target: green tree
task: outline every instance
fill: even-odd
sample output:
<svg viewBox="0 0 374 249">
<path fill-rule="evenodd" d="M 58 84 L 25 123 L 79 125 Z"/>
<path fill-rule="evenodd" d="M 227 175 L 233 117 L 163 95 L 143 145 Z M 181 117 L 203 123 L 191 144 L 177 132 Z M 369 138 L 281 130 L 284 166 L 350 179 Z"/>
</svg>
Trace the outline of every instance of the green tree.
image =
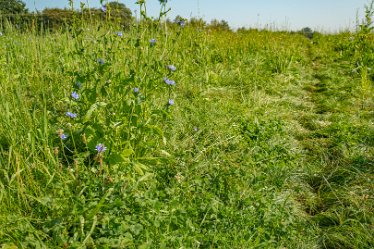
<svg viewBox="0 0 374 249">
<path fill-rule="evenodd" d="M 116 2 L 111 2 L 106 5 L 108 11 L 110 11 L 110 15 L 112 20 L 118 21 L 119 24 L 125 28 L 128 28 L 132 20 L 132 13 L 130 9 L 126 7 L 126 5 L 122 3 Z"/>
<path fill-rule="evenodd" d="M 189 22 L 191 26 L 195 27 L 204 28 L 208 25 L 207 24 L 202 18 L 198 18 L 195 17 L 191 18 Z"/>
<path fill-rule="evenodd" d="M 227 21 L 223 20 L 220 20 L 220 21 L 216 19 L 214 19 L 210 22 L 209 26 L 210 28 L 220 30 L 224 30 L 229 31 L 230 29 L 230 27 Z"/>
<path fill-rule="evenodd" d="M 119 25 L 125 29 L 130 27 L 132 20 L 132 15 L 131 10 L 127 8 L 124 4 L 116 2 L 111 2 L 106 5 L 104 10 L 100 8 L 82 8 L 80 12 L 70 9 L 49 8 L 43 9 L 42 16 L 45 26 L 51 29 L 57 29 L 61 27 L 67 27 L 73 24 L 74 16 L 78 16 L 79 21 L 87 22 L 92 21 L 96 22 L 97 21 L 103 22 L 108 21 L 113 22 Z"/>
<path fill-rule="evenodd" d="M 0 13 L 3 14 L 23 14 L 28 12 L 28 8 L 27 10 L 26 5 L 23 1 L 19 0 L 0 0 Z"/>
<path fill-rule="evenodd" d="M 49 28 L 50 29 L 57 29 L 66 26 L 68 26 L 72 24 L 73 16 L 74 12 L 73 11 L 69 9 L 51 8 L 47 8 L 42 11 L 42 17 L 44 22 L 44 26 Z"/>
<path fill-rule="evenodd" d="M 91 9 L 85 11 L 86 14 L 90 13 L 89 14 L 96 18 L 100 18 L 102 20 L 108 20 L 117 23 L 125 29 L 129 28 L 131 24 L 133 19 L 131 9 L 127 8 L 125 4 L 117 2 L 109 2 L 109 3 L 105 5 L 105 11 L 102 10 L 104 9 L 93 8 L 89 8 Z"/>
<path fill-rule="evenodd" d="M 304 27 L 304 28 L 300 30 L 301 35 L 302 34 L 309 39 L 312 39 L 314 34 L 313 30 L 312 29 L 308 27 Z"/>
</svg>

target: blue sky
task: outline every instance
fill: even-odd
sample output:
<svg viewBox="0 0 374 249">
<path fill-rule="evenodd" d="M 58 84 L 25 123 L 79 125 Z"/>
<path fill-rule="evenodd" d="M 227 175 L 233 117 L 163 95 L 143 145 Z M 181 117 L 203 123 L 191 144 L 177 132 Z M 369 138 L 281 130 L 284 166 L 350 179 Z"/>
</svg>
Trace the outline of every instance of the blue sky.
<svg viewBox="0 0 374 249">
<path fill-rule="evenodd" d="M 187 18 L 194 17 L 201 17 L 208 21 L 215 19 L 223 19 L 229 22 L 230 26 L 235 28 L 240 27 L 250 27 L 261 28 L 268 27 L 280 29 L 297 30 L 307 26 L 319 31 L 332 32 L 343 30 L 348 28 L 352 29 L 355 27 L 357 12 L 361 20 L 364 10 L 364 5 L 369 3 L 369 0 L 229 0 L 169 0 L 168 6 L 172 9 L 168 17 L 173 20 L 176 15 L 180 15 Z M 41 10 L 47 7 L 68 7 L 68 0 L 22 0 L 26 3 L 29 10 Z M 158 15 L 160 6 L 158 0 L 147 0 L 148 11 L 150 15 Z M 100 0 L 73 0 L 78 8 L 80 2 L 88 3 L 91 7 L 96 7 L 100 5 Z M 117 0 L 123 3 L 133 11 L 137 9 L 136 0 Z"/>
</svg>

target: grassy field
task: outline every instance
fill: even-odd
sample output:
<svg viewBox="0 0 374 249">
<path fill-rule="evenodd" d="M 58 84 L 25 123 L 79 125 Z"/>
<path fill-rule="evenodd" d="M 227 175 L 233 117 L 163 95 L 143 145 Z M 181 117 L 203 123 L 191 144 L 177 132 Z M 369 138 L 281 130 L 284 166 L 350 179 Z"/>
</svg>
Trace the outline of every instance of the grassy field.
<svg viewBox="0 0 374 249">
<path fill-rule="evenodd" d="M 0 248 L 7 248 L 359 248 L 374 248 L 373 186 L 374 182 L 374 113 L 372 57 L 373 36 L 348 33 L 329 35 L 315 34 L 312 40 L 296 33 L 249 30 L 240 32 L 221 31 L 190 27 L 138 24 L 128 31 L 119 34 L 114 26 L 85 27 L 69 31 L 38 33 L 33 31 L 22 33 L 9 26 L 5 27 L 0 42 Z"/>
</svg>

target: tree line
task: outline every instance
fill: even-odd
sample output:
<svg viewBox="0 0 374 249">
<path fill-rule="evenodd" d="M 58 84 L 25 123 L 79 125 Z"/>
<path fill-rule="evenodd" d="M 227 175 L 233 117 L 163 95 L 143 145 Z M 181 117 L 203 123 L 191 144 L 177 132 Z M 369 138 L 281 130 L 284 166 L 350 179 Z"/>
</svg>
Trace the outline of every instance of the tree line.
<svg viewBox="0 0 374 249">
<path fill-rule="evenodd" d="M 32 27 L 42 28 L 52 30 L 69 27 L 75 23 L 82 21 L 86 22 L 95 22 L 108 21 L 116 23 L 125 30 L 130 27 L 131 24 L 134 20 L 131 10 L 121 3 L 115 2 L 110 2 L 101 8 L 86 8 L 82 2 L 79 10 L 72 8 L 67 9 L 55 8 L 45 8 L 44 10 L 31 12 L 26 8 L 26 4 L 21 0 L 0 0 L 0 26 L 3 26 L 6 22 L 11 24 L 19 29 L 28 29 Z M 169 20 L 165 21 L 169 24 L 190 25 L 196 27 L 223 30 L 230 31 L 230 27 L 227 21 L 214 19 L 209 23 L 200 18 L 191 18 L 190 20 L 177 16 L 173 21 Z"/>
<path fill-rule="evenodd" d="M 128 29 L 135 20 L 130 9 L 123 4 L 115 1 L 110 2 L 101 8 L 86 8 L 82 2 L 79 10 L 75 9 L 71 6 L 69 9 L 53 8 L 45 8 L 44 10 L 31 12 L 26 8 L 26 4 L 21 0 L 0 0 L 0 28 L 4 26 L 5 23 L 9 23 L 21 30 L 27 30 L 31 28 L 41 29 L 56 30 L 63 28 L 69 28 L 74 24 L 81 22 L 88 23 L 106 22 L 107 21 L 117 24 L 120 28 L 124 30 Z M 167 18 L 166 22 L 170 25 L 176 24 L 183 26 L 188 25 L 194 27 L 215 30 L 232 31 L 227 21 L 214 19 L 209 24 L 201 18 L 193 17 L 189 20 L 178 15 L 173 21 Z M 312 40 L 314 32 L 308 27 L 297 32 Z M 238 32 L 245 32 L 247 28 L 239 28 Z M 152 22 L 152 18 L 146 21 Z"/>
<path fill-rule="evenodd" d="M 110 2 L 101 8 L 86 8 L 82 3 L 79 10 L 71 8 L 67 9 L 55 8 L 45 8 L 44 10 L 31 12 L 26 8 L 26 4 L 21 0 L 0 0 L 0 25 L 2 26 L 7 22 L 20 29 L 28 29 L 31 27 L 36 28 L 41 28 L 53 30 L 63 28 L 69 27 L 73 24 L 81 21 L 88 22 L 95 22 L 108 21 L 113 22 L 119 25 L 124 29 L 129 28 L 133 19 L 131 10 L 121 3 L 115 2 Z"/>
</svg>

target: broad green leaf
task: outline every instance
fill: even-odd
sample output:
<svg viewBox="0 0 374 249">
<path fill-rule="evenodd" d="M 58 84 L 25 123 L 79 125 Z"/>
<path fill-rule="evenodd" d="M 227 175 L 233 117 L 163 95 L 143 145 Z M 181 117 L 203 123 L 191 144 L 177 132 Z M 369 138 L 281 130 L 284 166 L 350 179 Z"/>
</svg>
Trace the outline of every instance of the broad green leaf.
<svg viewBox="0 0 374 249">
<path fill-rule="evenodd" d="M 126 149 L 122 151 L 121 156 L 125 157 L 129 157 L 134 153 L 133 149 L 129 148 L 131 149 Z"/>
<path fill-rule="evenodd" d="M 144 171 L 148 170 L 147 169 L 147 165 L 146 167 L 145 165 L 138 162 L 137 162 L 135 163 L 134 164 L 134 169 L 138 174 L 143 176 L 144 175 Z"/>
<path fill-rule="evenodd" d="M 104 107 L 108 104 L 104 102 L 98 102 L 93 104 L 92 104 L 87 112 L 83 118 L 83 122 L 85 123 L 91 120 L 94 112 L 99 108 L 97 107 Z"/>
</svg>

